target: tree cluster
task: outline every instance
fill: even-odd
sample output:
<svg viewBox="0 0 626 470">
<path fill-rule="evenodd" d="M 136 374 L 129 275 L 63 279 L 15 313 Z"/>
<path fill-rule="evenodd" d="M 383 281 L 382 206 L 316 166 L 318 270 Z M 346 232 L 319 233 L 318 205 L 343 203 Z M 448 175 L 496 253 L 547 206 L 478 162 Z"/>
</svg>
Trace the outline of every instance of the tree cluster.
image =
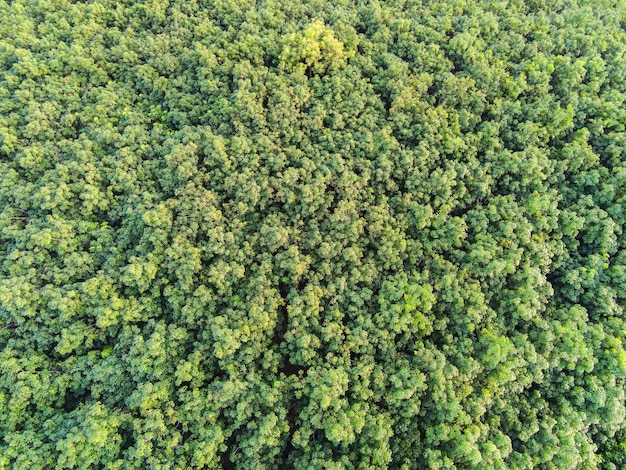
<svg viewBox="0 0 626 470">
<path fill-rule="evenodd" d="M 619 0 L 91 0 L 0 0 L 0 469 L 65 469 L 389 469 L 625 469 L 626 465 L 626 5 Z"/>
</svg>

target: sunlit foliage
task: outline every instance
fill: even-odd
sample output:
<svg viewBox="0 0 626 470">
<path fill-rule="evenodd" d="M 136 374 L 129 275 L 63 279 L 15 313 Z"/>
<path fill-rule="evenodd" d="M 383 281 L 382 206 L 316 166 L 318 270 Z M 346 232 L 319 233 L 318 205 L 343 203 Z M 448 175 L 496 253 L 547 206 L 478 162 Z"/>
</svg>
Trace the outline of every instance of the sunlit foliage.
<svg viewBox="0 0 626 470">
<path fill-rule="evenodd" d="M 561 0 L 298 0 L 0 0 L 0 469 L 221 469 L 510 469 L 617 469 L 626 467 L 626 235 L 626 4 L 616 0 Z"/>
</svg>

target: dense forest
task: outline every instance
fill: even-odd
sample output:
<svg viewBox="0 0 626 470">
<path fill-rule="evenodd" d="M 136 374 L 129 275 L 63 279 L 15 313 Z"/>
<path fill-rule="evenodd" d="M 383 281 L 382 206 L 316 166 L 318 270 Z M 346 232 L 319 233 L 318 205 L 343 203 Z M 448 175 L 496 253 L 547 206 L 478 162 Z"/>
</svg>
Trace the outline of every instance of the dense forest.
<svg viewBox="0 0 626 470">
<path fill-rule="evenodd" d="M 0 469 L 626 469 L 626 3 L 619 0 L 0 0 Z"/>
</svg>

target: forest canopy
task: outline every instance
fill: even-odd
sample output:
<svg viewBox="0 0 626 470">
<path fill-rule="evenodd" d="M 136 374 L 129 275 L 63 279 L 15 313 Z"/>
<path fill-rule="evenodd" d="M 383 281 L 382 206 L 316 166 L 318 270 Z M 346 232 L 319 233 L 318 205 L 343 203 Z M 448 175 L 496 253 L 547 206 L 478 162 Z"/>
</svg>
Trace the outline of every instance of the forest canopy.
<svg viewBox="0 0 626 470">
<path fill-rule="evenodd" d="M 626 4 L 619 0 L 88 0 L 0 0 L 0 469 L 626 469 Z"/>
</svg>

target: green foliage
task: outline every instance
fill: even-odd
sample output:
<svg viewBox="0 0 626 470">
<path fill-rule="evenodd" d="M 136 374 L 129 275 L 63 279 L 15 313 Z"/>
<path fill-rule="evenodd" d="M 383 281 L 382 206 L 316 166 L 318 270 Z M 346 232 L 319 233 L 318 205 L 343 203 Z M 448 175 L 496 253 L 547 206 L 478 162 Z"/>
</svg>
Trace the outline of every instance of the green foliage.
<svg viewBox="0 0 626 470">
<path fill-rule="evenodd" d="M 0 465 L 8 469 L 154 469 L 577 468 L 618 469 L 626 466 L 626 59 L 626 8 L 618 1 L 427 0 L 357 1 L 301 0 L 136 1 L 0 0 Z"/>
</svg>

